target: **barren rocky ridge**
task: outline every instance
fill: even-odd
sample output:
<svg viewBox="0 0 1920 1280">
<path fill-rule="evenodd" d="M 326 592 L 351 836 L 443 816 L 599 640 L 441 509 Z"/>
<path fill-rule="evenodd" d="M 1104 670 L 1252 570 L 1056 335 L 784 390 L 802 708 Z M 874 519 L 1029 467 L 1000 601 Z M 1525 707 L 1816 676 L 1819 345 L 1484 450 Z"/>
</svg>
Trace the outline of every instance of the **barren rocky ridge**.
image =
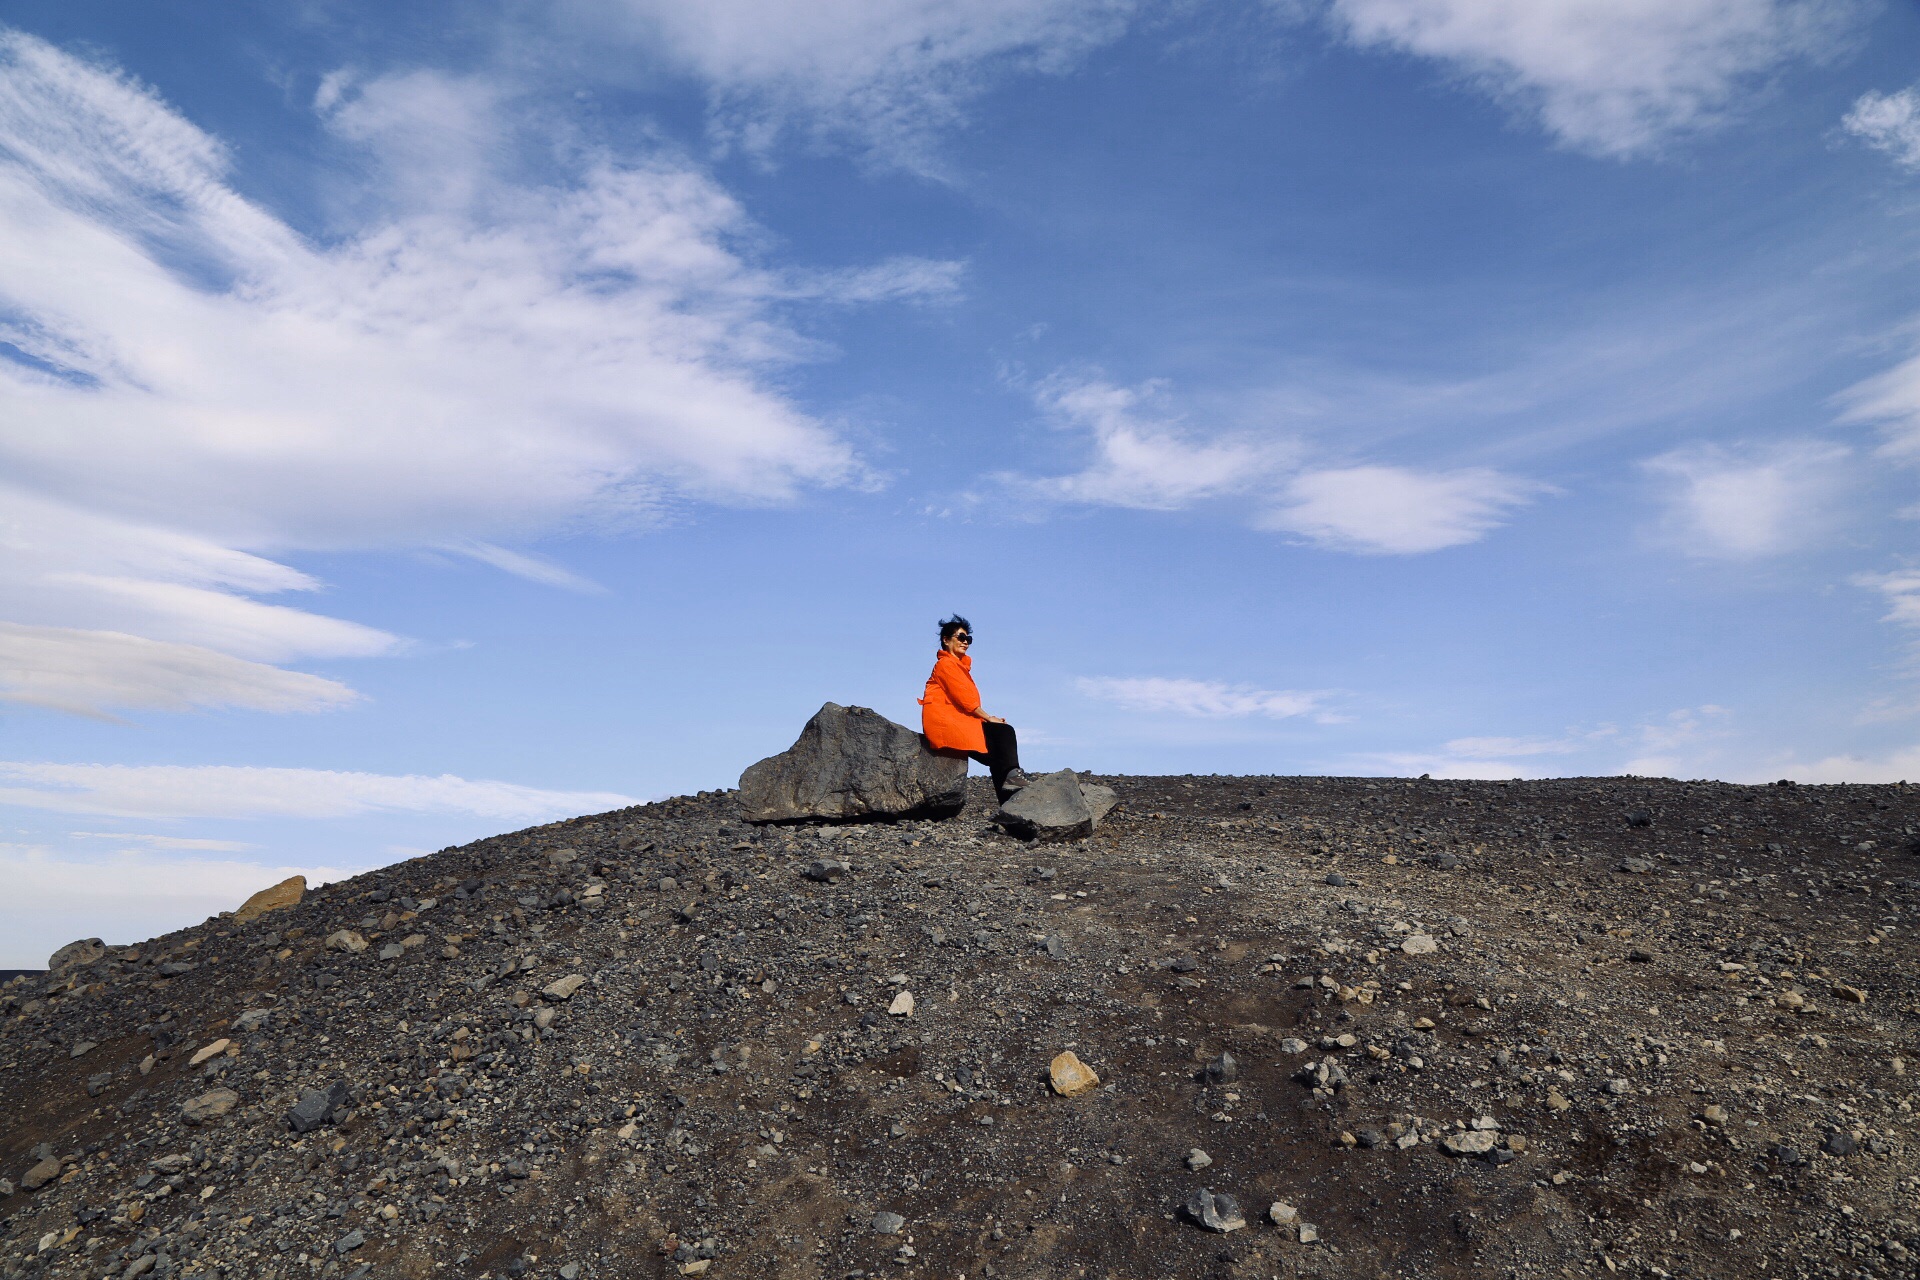
<svg viewBox="0 0 1920 1280">
<path fill-rule="evenodd" d="M 0 1277 L 879 1276 L 1908 1276 L 1920 1266 L 1920 1172 L 1912 1107 L 1920 994 L 1914 975 L 1920 787 L 1745 787 L 1631 778 L 1512 783 L 1304 778 L 1109 777 L 1120 803 L 1089 840 L 1028 846 L 990 826 L 983 782 L 958 817 L 902 823 L 752 827 L 731 792 L 707 793 L 507 834 L 353 878 L 245 923 L 230 916 L 10 984 L 0 1000 Z M 1070 1050 L 1100 1081 L 1070 1098 L 1051 1087 L 1048 1064 Z"/>
</svg>

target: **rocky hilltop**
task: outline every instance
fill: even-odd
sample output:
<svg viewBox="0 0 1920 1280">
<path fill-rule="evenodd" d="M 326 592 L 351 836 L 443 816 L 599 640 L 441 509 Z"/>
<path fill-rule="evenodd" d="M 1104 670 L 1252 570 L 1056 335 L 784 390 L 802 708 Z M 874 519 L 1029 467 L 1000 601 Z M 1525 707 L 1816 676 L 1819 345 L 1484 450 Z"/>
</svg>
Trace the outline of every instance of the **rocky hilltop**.
<svg viewBox="0 0 1920 1280">
<path fill-rule="evenodd" d="M 749 826 L 734 792 L 708 793 L 484 839 L 133 946 L 71 950 L 52 974 L 9 982 L 0 998 L 0 1277 L 849 1277 L 1912 1276 L 1920 1266 L 1920 1162 L 1912 1106 L 1920 1021 L 1914 941 L 1920 794 L 1908 786 L 1752 787 L 1631 779 L 1510 783 L 1291 778 L 1115 777 L 1118 807 L 1083 841 L 1025 845 L 992 826 L 981 781 L 947 819 L 812 826 Z"/>
</svg>

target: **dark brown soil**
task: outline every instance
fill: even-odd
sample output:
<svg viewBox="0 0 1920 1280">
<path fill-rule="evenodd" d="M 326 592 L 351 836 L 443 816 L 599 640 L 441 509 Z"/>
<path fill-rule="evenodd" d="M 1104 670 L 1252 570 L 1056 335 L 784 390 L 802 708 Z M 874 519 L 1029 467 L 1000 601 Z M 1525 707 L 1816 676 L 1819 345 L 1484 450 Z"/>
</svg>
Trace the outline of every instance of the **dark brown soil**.
<svg viewBox="0 0 1920 1280">
<path fill-rule="evenodd" d="M 1 1197 L 0 1276 L 555 1276 L 1049 1276 L 1911 1276 L 1920 1264 L 1913 1087 L 1920 1051 L 1914 940 L 1920 787 L 1750 787 L 1631 778 L 1504 783 L 1292 778 L 1115 778 L 1122 805 L 1090 841 L 1026 847 L 986 827 L 985 795 L 948 822 L 757 830 L 737 821 L 729 792 L 705 794 L 502 836 L 361 876 L 245 926 L 224 917 L 51 977 L 15 980 L 0 998 L 0 1176 L 18 1184 L 41 1150 L 66 1164 L 59 1181 Z M 283 1117 L 302 1092 L 339 1080 L 354 1096 L 327 1127 L 296 1136 Z M 1183 1211 L 1199 1188 L 1237 1197 L 1249 1225 L 1216 1235 Z M 1048 1061 L 1069 1048 L 1101 1075 L 1102 1088 L 1068 1099 L 1047 1087 Z M 220 1086 L 240 1095 L 226 1116 L 189 1126 L 180 1104 Z M 1478 1122 L 1493 1139 L 1483 1155 L 1446 1154 Z M 833 883 L 803 874 L 820 857 L 853 864 Z M 324 948 L 343 928 L 370 942 L 359 954 Z M 564 1001 L 540 992 L 569 973 L 588 980 Z M 193 1051 L 221 1037 L 233 1050 L 191 1067 Z M 903 986 L 916 997 L 910 1018 L 885 1012 Z M 1268 1219 L 1275 1200 L 1298 1209 L 1294 1226 Z M 898 1235 L 874 1230 L 878 1212 L 902 1215 Z M 235 1026 L 247 1009 L 272 1011 L 255 1031 Z M 1208 1082 L 1223 1052 L 1238 1078 Z"/>
</svg>

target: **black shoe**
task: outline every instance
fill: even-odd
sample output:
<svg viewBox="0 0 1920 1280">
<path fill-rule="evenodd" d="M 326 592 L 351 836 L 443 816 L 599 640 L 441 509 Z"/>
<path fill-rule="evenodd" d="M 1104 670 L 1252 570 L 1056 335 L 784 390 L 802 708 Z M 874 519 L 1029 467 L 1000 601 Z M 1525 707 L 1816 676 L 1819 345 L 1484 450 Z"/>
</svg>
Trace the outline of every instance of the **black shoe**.
<svg viewBox="0 0 1920 1280">
<path fill-rule="evenodd" d="M 1030 784 L 1032 779 L 1020 769 L 1016 768 L 1006 775 L 1001 784 L 1000 790 L 1005 793 L 1011 793 L 1019 790 Z"/>
</svg>

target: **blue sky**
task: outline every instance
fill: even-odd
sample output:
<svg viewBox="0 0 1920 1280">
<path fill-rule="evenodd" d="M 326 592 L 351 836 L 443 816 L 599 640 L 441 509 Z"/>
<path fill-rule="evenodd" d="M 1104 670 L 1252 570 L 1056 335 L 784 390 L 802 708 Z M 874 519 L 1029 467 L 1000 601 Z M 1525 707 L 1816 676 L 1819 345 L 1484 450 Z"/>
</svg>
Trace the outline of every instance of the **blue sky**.
<svg viewBox="0 0 1920 1280">
<path fill-rule="evenodd" d="M 13 4 L 0 34 L 0 585 L 0 966 L 34 964 L 73 936 L 140 937 L 199 918 L 294 870 L 328 878 L 509 827 L 733 781 L 829 698 L 913 721 L 939 615 L 969 614 L 986 704 L 1020 726 L 1028 765 L 1123 771 L 1533 776 L 1628 773 L 1820 781 L 1920 778 L 1915 467 L 1920 453 L 1920 17 L 1907 5 L 1781 0 L 820 0 L 377 6 L 312 0 L 294 5 Z"/>
</svg>

